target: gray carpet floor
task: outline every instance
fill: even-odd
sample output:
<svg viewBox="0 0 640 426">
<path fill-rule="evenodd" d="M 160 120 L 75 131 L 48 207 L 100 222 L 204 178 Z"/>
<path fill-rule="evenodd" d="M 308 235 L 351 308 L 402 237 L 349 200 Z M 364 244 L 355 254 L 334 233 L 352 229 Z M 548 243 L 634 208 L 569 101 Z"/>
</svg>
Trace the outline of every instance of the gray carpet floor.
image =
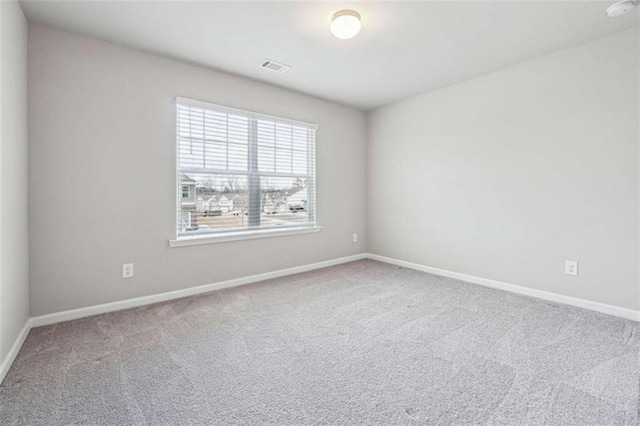
<svg viewBox="0 0 640 426">
<path fill-rule="evenodd" d="M 149 306 L 33 329 L 0 390 L 0 425 L 43 425 L 92 424 L 112 425 L 271 424 L 343 424 L 638 425 L 640 370 L 640 327 L 638 323 L 367 260 Z"/>
</svg>

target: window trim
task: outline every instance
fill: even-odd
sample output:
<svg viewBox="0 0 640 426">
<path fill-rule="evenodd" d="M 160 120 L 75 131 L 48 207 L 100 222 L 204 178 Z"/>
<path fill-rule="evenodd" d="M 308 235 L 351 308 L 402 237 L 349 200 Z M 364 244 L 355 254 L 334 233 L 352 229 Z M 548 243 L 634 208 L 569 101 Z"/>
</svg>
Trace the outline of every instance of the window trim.
<svg viewBox="0 0 640 426">
<path fill-rule="evenodd" d="M 252 228 L 243 230 L 195 235 L 180 235 L 179 229 L 175 229 L 175 239 L 169 240 L 169 244 L 172 248 L 188 246 L 220 243 L 245 240 L 277 237 L 320 232 L 322 228 L 317 222 L 317 211 L 314 210 L 312 223 L 300 226 L 289 226 L 278 228 Z M 182 97 L 176 97 L 174 106 L 181 105 L 204 109 L 214 109 L 218 112 L 235 115 L 245 116 L 251 119 L 273 121 L 288 125 L 306 128 L 317 132 L 318 124 L 291 119 L 273 115 L 260 113 L 196 100 Z M 260 172 L 260 176 L 281 177 L 304 177 L 308 178 L 308 174 L 285 174 L 277 172 Z M 212 169 L 210 173 L 248 175 L 248 171 L 222 170 Z M 178 163 L 180 159 L 176 155 L 176 171 L 181 170 Z M 315 188 L 316 175 L 314 169 L 313 184 Z M 176 199 L 179 207 L 182 197 Z M 314 189 L 314 198 L 317 197 L 317 189 Z M 176 136 L 179 130 L 176 123 Z M 314 150 L 314 165 L 315 163 L 315 148 Z"/>
<path fill-rule="evenodd" d="M 208 234 L 178 237 L 177 239 L 169 240 L 169 244 L 171 248 L 228 242 L 256 239 L 269 238 L 320 232 L 323 227 L 316 225 L 314 226 L 305 226 L 285 228 L 274 228 L 260 229 L 249 231 L 240 231 L 217 234 Z"/>
</svg>

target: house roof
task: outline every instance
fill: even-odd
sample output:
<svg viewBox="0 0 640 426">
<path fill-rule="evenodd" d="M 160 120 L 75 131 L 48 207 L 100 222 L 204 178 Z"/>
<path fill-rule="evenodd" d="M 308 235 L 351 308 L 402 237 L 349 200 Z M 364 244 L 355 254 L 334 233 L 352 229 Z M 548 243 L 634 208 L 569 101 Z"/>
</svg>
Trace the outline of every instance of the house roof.
<svg viewBox="0 0 640 426">
<path fill-rule="evenodd" d="M 180 180 L 181 183 L 194 184 L 196 183 L 196 181 L 190 178 L 190 177 L 183 173 L 181 173 Z"/>
</svg>

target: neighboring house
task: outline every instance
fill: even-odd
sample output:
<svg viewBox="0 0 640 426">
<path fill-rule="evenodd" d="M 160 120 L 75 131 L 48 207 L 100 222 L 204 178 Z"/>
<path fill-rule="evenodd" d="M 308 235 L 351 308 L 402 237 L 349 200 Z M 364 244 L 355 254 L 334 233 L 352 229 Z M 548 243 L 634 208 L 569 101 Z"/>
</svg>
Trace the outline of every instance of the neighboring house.
<svg viewBox="0 0 640 426">
<path fill-rule="evenodd" d="M 307 199 L 307 193 L 306 188 L 291 188 L 284 191 L 270 191 L 263 194 L 261 202 L 261 212 L 269 214 L 288 212 L 292 206 L 297 206 L 301 210 L 305 210 Z"/>
<path fill-rule="evenodd" d="M 233 191 L 212 193 L 199 187 L 197 188 L 198 194 L 196 202 L 198 213 L 217 212 L 222 212 L 226 213 L 234 211 L 239 211 L 246 209 L 247 201 L 247 196 L 246 191 L 239 192 Z"/>
<path fill-rule="evenodd" d="M 217 215 L 213 212 L 225 213 L 236 212 L 245 212 L 248 207 L 248 196 L 247 191 L 224 191 L 212 192 L 209 188 L 197 187 L 197 182 L 183 174 L 182 181 L 183 207 L 182 211 L 186 222 L 191 211 L 191 228 L 197 229 L 198 225 L 196 215 L 201 217 Z M 269 214 L 289 212 L 292 206 L 297 206 L 300 211 L 306 209 L 307 191 L 305 187 L 296 187 L 285 190 L 275 190 L 262 193 L 261 212 Z"/>
<path fill-rule="evenodd" d="M 246 206 L 246 202 L 245 204 L 246 197 L 242 197 L 238 194 L 236 194 L 232 199 L 233 209 L 236 211 L 242 210 L 247 207 Z"/>
<path fill-rule="evenodd" d="M 224 213 L 228 212 L 233 210 L 233 200 L 229 200 L 229 199 L 226 195 L 222 195 L 219 200 L 218 202 L 220 207 L 220 210 Z"/>
<path fill-rule="evenodd" d="M 267 194 L 264 195 L 262 202 L 262 212 L 267 213 L 274 213 L 277 211 L 276 202 Z"/>
<path fill-rule="evenodd" d="M 207 210 L 212 211 L 216 211 L 220 210 L 220 205 L 215 195 L 213 196 L 211 196 L 206 203 L 208 207 L 207 206 Z"/>
<path fill-rule="evenodd" d="M 204 213 L 208 208 L 208 202 L 204 200 L 203 199 L 203 198 L 199 196 L 196 200 L 196 210 L 198 214 Z"/>
<path fill-rule="evenodd" d="M 193 230 L 198 229 L 197 216 L 196 187 L 196 181 L 190 178 L 190 177 L 183 173 L 180 177 L 181 192 L 180 190 L 181 197 L 180 202 L 180 217 L 179 219 L 181 231 Z"/>
</svg>

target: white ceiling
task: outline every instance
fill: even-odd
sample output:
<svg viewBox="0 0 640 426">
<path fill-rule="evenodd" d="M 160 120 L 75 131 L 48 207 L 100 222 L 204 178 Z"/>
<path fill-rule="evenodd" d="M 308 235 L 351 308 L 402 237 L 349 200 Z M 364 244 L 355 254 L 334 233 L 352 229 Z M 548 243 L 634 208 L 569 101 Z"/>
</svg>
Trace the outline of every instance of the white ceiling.
<svg viewBox="0 0 640 426">
<path fill-rule="evenodd" d="M 637 11 L 615 19 L 606 17 L 605 9 L 612 2 L 485 2 L 481 1 L 463 2 L 225 2 L 73 1 L 59 2 L 23 0 L 22 4 L 28 19 L 112 42 L 260 80 L 366 110 L 423 92 L 432 90 L 635 26 L 638 21 Z M 328 31 L 331 15 L 342 8 L 352 8 L 361 13 L 363 28 L 353 40 L 338 40 Z M 292 66 L 290 71 L 281 75 L 257 68 L 265 57 Z"/>
</svg>

